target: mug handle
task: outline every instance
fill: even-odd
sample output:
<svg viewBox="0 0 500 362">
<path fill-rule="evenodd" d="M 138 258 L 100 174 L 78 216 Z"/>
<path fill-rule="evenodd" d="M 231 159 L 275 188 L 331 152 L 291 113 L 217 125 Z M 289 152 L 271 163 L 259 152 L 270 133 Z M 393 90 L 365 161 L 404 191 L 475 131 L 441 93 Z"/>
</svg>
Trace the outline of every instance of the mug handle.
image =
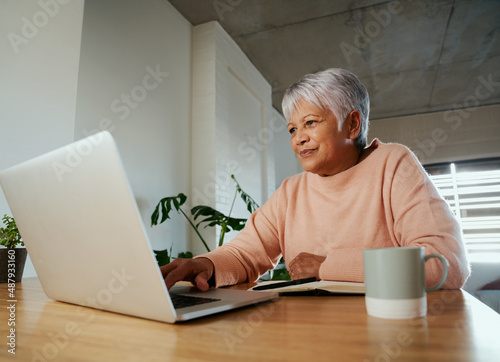
<svg viewBox="0 0 500 362">
<path fill-rule="evenodd" d="M 447 278 L 448 274 L 448 270 L 449 264 L 446 258 L 443 256 L 439 254 L 430 254 L 424 257 L 424 263 L 428 261 L 429 259 L 434 258 L 438 258 L 441 262 L 443 266 L 443 274 L 440 281 L 435 285 L 426 289 L 426 292 L 431 292 L 437 290 L 443 285 Z"/>
</svg>

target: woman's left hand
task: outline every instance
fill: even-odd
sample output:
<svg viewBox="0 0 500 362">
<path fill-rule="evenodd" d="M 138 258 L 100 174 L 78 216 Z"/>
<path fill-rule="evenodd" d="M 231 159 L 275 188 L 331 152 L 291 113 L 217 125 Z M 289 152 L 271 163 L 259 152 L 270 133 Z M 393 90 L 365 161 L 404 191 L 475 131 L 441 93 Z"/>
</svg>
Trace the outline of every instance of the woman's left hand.
<svg viewBox="0 0 500 362">
<path fill-rule="evenodd" d="M 319 271 L 321 264 L 325 261 L 326 257 L 313 254 L 305 252 L 300 252 L 288 265 L 288 269 L 292 280 L 312 277 L 316 277 L 319 281 Z"/>
</svg>

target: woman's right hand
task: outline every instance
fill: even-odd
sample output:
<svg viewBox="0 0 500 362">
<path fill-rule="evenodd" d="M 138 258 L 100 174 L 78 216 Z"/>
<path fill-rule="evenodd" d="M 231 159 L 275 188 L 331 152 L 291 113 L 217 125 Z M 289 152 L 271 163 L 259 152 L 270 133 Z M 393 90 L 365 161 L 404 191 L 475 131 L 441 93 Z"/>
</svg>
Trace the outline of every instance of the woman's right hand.
<svg viewBox="0 0 500 362">
<path fill-rule="evenodd" d="M 209 281 L 214 274 L 215 267 L 210 259 L 202 257 L 191 259 L 178 258 L 166 265 L 160 267 L 163 276 L 168 290 L 176 283 L 179 281 L 189 281 L 200 290 L 205 291 L 209 289 Z"/>
</svg>

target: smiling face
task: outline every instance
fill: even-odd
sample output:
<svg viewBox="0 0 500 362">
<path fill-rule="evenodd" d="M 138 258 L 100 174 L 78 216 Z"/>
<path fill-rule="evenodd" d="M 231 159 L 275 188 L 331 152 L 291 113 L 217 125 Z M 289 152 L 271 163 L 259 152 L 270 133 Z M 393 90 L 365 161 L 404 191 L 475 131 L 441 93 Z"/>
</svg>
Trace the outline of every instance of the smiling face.
<svg viewBox="0 0 500 362">
<path fill-rule="evenodd" d="M 360 122 L 360 113 L 352 110 L 339 130 L 339 122 L 331 110 L 319 108 L 313 104 L 302 101 L 291 115 L 288 125 L 288 129 L 291 135 L 291 144 L 304 170 L 322 176 L 331 176 L 346 170 L 358 163 L 359 153 L 354 140 L 359 132 Z"/>
</svg>

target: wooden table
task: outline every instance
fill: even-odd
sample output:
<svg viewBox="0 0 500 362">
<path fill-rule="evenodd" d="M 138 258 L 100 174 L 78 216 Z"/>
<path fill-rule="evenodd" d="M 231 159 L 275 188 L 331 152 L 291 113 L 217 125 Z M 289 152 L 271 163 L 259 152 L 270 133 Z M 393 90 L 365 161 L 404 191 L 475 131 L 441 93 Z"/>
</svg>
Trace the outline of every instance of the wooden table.
<svg viewBox="0 0 500 362">
<path fill-rule="evenodd" d="M 50 361 L 251 361 L 490 361 L 500 361 L 500 315 L 462 290 L 439 291 L 428 294 L 428 314 L 426 318 L 411 320 L 386 320 L 369 317 L 365 312 L 364 296 L 307 297 L 281 297 L 273 302 L 180 324 L 173 325 L 100 311 L 54 301 L 47 298 L 36 278 L 25 278 L 22 283 L 15 284 L 14 299 L 9 294 L 7 283 L 0 285 L 0 297 L 2 305 L 0 312 L 0 360 L 45 362 Z M 9 353 L 10 328 L 14 328 L 15 356 Z M 242 285 L 237 288 L 246 288 L 251 285 Z"/>
</svg>

